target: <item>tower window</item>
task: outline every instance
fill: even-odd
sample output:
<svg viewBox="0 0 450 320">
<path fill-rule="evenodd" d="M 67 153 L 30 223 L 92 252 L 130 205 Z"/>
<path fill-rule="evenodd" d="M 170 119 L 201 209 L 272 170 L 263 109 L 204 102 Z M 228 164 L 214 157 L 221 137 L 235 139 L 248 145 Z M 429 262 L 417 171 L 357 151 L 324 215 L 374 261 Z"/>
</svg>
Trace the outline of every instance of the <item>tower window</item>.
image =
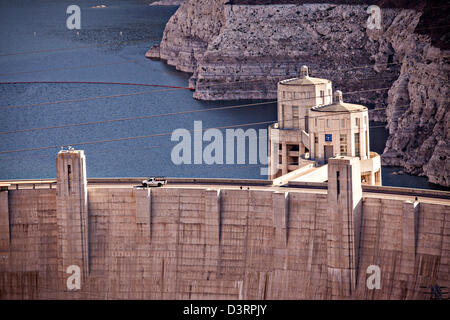
<svg viewBox="0 0 450 320">
<path fill-rule="evenodd" d="M 297 106 L 293 106 L 292 108 L 293 118 L 293 122 L 292 127 L 295 128 L 299 128 L 299 107 Z"/>
<path fill-rule="evenodd" d="M 360 157 L 360 135 L 359 133 L 355 133 L 354 135 L 355 145 L 355 157 Z"/>
<path fill-rule="evenodd" d="M 340 134 L 340 155 L 345 156 L 347 155 L 347 135 L 345 134 Z"/>
</svg>

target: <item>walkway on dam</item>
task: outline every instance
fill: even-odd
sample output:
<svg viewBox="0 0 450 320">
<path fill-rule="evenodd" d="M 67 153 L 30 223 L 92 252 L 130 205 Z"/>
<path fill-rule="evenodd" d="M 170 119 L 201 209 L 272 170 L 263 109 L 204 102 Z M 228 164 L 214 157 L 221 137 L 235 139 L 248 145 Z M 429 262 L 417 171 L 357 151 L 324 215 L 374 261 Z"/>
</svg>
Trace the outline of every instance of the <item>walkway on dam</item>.
<svg viewBox="0 0 450 320">
<path fill-rule="evenodd" d="M 243 185 L 243 189 L 263 191 L 290 192 L 313 193 L 327 194 L 327 189 L 286 187 L 270 186 L 249 186 Z M 208 185 L 188 184 L 182 183 L 184 184 L 167 184 L 162 188 L 176 188 L 181 189 L 185 188 L 202 189 L 240 189 L 240 186 L 236 185 L 220 185 L 212 184 Z M 410 201 L 415 202 L 415 196 L 400 195 L 363 192 L 363 197 L 372 198 L 380 198 L 396 200 Z M 132 188 L 136 186 L 136 184 L 99 183 L 101 184 L 88 184 L 88 188 Z M 444 199 L 429 198 L 425 197 L 420 197 L 418 202 L 450 205 L 450 200 Z"/>
<path fill-rule="evenodd" d="M 271 181 L 259 180 L 249 180 L 207 179 L 194 179 L 168 178 L 168 184 L 161 188 L 192 189 L 238 189 L 258 191 L 293 192 L 323 194 L 327 194 L 326 183 L 314 184 L 302 184 L 278 186 L 271 185 Z M 363 190 L 363 197 L 370 198 L 381 198 L 385 199 L 409 201 L 414 202 L 417 196 L 419 202 L 425 203 L 450 205 L 450 192 L 432 190 L 403 188 L 381 187 L 387 191 L 386 193 L 380 192 L 379 188 L 375 189 L 376 192 L 366 191 Z M 88 189 L 101 188 L 141 188 L 140 182 L 146 178 L 93 178 L 88 180 Z M 0 187 L 8 190 L 25 189 L 42 189 L 55 188 L 56 180 L 49 179 L 47 180 L 19 180 L 15 181 L 11 180 L 0 181 Z"/>
</svg>

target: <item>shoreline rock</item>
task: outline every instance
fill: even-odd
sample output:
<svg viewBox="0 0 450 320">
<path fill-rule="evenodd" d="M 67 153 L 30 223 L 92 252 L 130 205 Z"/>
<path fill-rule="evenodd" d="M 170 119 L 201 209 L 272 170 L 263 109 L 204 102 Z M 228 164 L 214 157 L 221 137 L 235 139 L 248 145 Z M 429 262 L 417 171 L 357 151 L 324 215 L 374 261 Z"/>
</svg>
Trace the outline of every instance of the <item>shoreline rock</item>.
<svg viewBox="0 0 450 320">
<path fill-rule="evenodd" d="M 154 45 L 156 46 L 152 46 L 145 54 L 145 57 L 151 59 L 160 59 L 160 46 L 158 45 Z"/>
<path fill-rule="evenodd" d="M 151 6 L 178 6 L 182 4 L 185 0 L 163 0 L 161 1 L 155 1 L 149 4 Z"/>
</svg>

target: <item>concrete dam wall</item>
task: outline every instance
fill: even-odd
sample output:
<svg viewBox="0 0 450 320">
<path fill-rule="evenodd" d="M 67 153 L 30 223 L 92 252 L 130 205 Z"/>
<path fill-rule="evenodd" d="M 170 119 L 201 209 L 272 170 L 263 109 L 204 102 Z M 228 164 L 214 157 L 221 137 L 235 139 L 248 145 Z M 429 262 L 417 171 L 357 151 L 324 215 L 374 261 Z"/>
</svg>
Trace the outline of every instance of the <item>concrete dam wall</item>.
<svg viewBox="0 0 450 320">
<path fill-rule="evenodd" d="M 3 190 L 0 194 L 0 299 L 397 299 L 429 299 L 424 288 L 431 285 L 450 286 L 450 201 L 407 201 L 383 195 L 363 196 L 353 161 L 345 159 L 330 159 L 328 191 L 295 191 L 281 192 L 274 188 L 259 190 L 195 187 L 170 187 L 143 189 L 119 187 L 93 187 L 86 184 L 83 152 L 68 152 L 58 155 L 57 189 Z M 380 289 L 369 289 L 367 267 L 376 265 L 380 270 Z M 67 268 L 74 265 L 80 268 L 80 288 L 70 289 Z"/>
</svg>

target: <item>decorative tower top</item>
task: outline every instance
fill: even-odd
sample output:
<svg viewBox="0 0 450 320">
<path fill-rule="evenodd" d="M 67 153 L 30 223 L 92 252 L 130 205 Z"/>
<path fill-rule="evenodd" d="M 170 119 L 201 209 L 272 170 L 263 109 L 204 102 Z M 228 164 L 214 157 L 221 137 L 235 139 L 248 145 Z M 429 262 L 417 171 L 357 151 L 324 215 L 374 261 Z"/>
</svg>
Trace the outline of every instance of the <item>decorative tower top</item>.
<svg viewBox="0 0 450 320">
<path fill-rule="evenodd" d="M 305 65 L 304 64 L 301 68 L 300 73 L 301 77 L 305 77 L 309 76 L 309 71 L 307 66 Z"/>
<path fill-rule="evenodd" d="M 343 95 L 342 91 L 338 90 L 336 92 L 335 90 L 334 97 L 334 102 L 337 103 L 343 103 Z"/>
</svg>

